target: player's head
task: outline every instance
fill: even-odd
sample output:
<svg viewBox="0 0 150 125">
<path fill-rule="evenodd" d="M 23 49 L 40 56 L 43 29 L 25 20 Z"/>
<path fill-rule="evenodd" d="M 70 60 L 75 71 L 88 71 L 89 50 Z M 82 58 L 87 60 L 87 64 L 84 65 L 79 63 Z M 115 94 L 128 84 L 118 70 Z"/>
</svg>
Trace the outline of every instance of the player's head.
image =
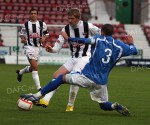
<svg viewBox="0 0 150 125">
<path fill-rule="evenodd" d="M 106 24 L 102 26 L 101 31 L 101 35 L 108 36 L 112 36 L 114 32 L 114 28 L 113 27 L 111 24 Z"/>
<path fill-rule="evenodd" d="M 75 8 L 73 8 L 69 10 L 68 13 L 68 21 L 71 26 L 76 26 L 78 23 L 80 19 L 81 14 L 80 13 L 79 9 Z"/>
<path fill-rule="evenodd" d="M 30 20 L 32 21 L 36 21 L 38 17 L 38 11 L 35 9 L 31 9 L 30 12 Z"/>
</svg>

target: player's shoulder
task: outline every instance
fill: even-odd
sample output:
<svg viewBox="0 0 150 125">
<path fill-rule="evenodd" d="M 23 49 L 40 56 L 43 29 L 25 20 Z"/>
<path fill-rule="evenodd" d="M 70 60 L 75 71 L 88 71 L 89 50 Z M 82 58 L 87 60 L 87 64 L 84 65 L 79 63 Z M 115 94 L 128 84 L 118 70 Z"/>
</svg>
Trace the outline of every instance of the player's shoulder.
<svg viewBox="0 0 150 125">
<path fill-rule="evenodd" d="M 99 34 L 97 34 L 93 37 L 96 39 L 98 38 L 99 40 L 103 40 L 104 38 L 105 37 Z"/>
<path fill-rule="evenodd" d="M 43 25 L 48 25 L 43 21 L 40 20 L 38 21 L 43 23 Z"/>
</svg>

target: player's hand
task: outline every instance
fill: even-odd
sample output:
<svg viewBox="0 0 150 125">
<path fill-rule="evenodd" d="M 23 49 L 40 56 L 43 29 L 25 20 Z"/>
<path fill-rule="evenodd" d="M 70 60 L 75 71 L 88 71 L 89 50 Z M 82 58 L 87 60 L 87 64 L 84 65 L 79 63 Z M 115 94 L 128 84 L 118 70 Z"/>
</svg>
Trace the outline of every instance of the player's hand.
<svg viewBox="0 0 150 125">
<path fill-rule="evenodd" d="M 46 37 L 41 37 L 40 40 L 41 43 L 44 43 L 46 39 Z"/>
<path fill-rule="evenodd" d="M 123 38 L 123 42 L 127 44 L 133 44 L 133 37 L 130 35 L 125 35 Z"/>
<path fill-rule="evenodd" d="M 26 37 L 24 36 L 20 36 L 21 40 L 22 41 L 20 42 L 25 44 L 26 42 Z"/>
<path fill-rule="evenodd" d="M 45 45 L 45 50 L 48 52 L 52 52 L 53 50 L 51 46 L 49 45 Z"/>
</svg>

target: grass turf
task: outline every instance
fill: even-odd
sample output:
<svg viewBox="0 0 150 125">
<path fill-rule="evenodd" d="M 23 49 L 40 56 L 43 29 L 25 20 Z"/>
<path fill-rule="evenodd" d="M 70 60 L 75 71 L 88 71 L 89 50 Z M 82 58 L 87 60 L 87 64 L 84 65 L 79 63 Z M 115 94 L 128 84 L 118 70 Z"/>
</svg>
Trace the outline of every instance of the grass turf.
<svg viewBox="0 0 150 125">
<path fill-rule="evenodd" d="M 97 103 L 92 101 L 90 97 L 88 89 L 80 88 L 75 104 L 75 108 L 74 112 L 65 112 L 66 105 L 68 100 L 69 85 L 62 85 L 58 90 L 58 91 L 52 99 L 50 103 L 49 107 L 45 108 L 33 106 L 32 111 L 19 111 L 17 107 L 17 100 L 19 99 L 19 95 L 22 94 L 33 92 L 33 93 L 37 91 L 34 84 L 32 79 L 31 74 L 26 74 L 23 76 L 23 80 L 20 84 L 16 79 L 16 75 L 15 70 L 22 68 L 25 66 L 9 65 L 0 64 L 0 123 L 3 125 L 49 125 L 47 124 L 54 125 L 99 125 L 97 124 L 104 125 L 149 125 L 150 123 L 149 116 L 150 118 L 150 98 L 149 94 L 150 88 L 150 80 L 149 76 L 150 72 L 150 68 L 142 67 L 118 67 L 114 68 L 110 75 L 109 80 L 109 84 L 108 88 L 109 92 L 109 100 L 113 102 L 117 101 L 118 102 L 128 107 L 132 115 L 131 117 L 126 117 L 119 114 L 115 111 L 107 112 L 100 109 Z M 40 66 L 39 71 L 40 79 L 43 87 L 52 77 L 52 73 L 57 70 L 58 66 L 52 66 L 49 65 L 45 66 Z"/>
</svg>

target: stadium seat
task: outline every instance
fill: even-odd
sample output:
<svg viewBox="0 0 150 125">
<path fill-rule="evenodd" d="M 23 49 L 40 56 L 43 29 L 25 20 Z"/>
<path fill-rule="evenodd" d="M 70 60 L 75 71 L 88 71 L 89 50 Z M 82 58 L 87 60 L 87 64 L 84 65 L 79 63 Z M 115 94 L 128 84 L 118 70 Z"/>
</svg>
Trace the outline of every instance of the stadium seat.
<svg viewBox="0 0 150 125">
<path fill-rule="evenodd" d="M 68 4 L 68 0 L 63 0 L 62 3 L 63 1 L 63 5 Z"/>
<path fill-rule="evenodd" d="M 47 11 L 51 11 L 51 6 L 47 7 L 45 7 L 46 12 Z"/>
<path fill-rule="evenodd" d="M 56 3 L 56 4 L 60 4 L 61 5 L 62 4 L 62 0 L 57 0 Z"/>
<path fill-rule="evenodd" d="M 17 3 L 19 1 L 16 0 L 12 0 L 12 3 Z"/>
<path fill-rule="evenodd" d="M 14 6 L 13 9 L 15 10 L 19 10 L 19 6 Z"/>
<path fill-rule="evenodd" d="M 25 3 L 30 3 L 30 0 L 25 0 Z M 34 1 L 36 0 L 31 0 Z M 24 0 L 20 0 L 22 1 Z"/>
<path fill-rule="evenodd" d="M 1 14 L 0 12 L 0 22 L 1 24 L 4 20 L 4 14 Z"/>
<path fill-rule="evenodd" d="M 50 0 L 50 4 L 55 4 L 55 0 Z"/>
<path fill-rule="evenodd" d="M 49 0 L 44 0 L 44 4 L 49 4 Z"/>
<path fill-rule="evenodd" d="M 5 2 L 5 0 L 0 0 L 0 3 Z"/>
<path fill-rule="evenodd" d="M 77 6 L 77 7 L 83 3 L 87 3 L 87 0 L 83 0 L 83 2 L 79 0 L 0 0 L 0 13 L 5 14 L 15 14 L 19 15 L 20 14 L 24 14 L 24 15 L 28 14 L 32 7 L 33 8 L 39 10 L 39 15 L 43 15 L 43 18 L 45 15 L 49 15 L 51 20 L 45 18 L 47 23 L 49 21 L 53 24 L 67 24 L 68 22 L 67 11 L 66 6 L 67 4 L 67 8 L 68 7 L 70 3 L 72 7 Z M 84 9 L 85 12 L 89 12 L 89 8 L 86 6 L 85 5 Z M 23 20 L 29 19 L 25 17 Z M 16 21 L 12 20 L 14 21 L 9 21 L 13 23 Z M 39 18 L 42 19 L 42 17 Z M 20 20 L 19 22 L 21 22 Z M 86 7 L 88 8 L 85 8 Z M 58 10 L 59 9 L 61 10 Z"/>
<path fill-rule="evenodd" d="M 0 10 L 1 9 L 2 10 L 6 10 L 6 6 L 1 6 Z"/>
<path fill-rule="evenodd" d="M 25 11 L 26 9 L 26 7 L 24 6 L 20 6 L 20 10 Z"/>
<path fill-rule="evenodd" d="M 5 0 L 6 3 L 10 3 L 12 1 L 10 0 Z"/>
<path fill-rule="evenodd" d="M 55 20 L 56 19 L 56 15 L 51 15 L 50 18 L 51 19 Z"/>
<path fill-rule="evenodd" d="M 28 5 L 26 8 L 27 11 L 30 11 L 32 7 Z"/>
<path fill-rule="evenodd" d="M 62 15 L 57 15 L 56 19 L 58 20 L 62 20 Z"/>
<path fill-rule="evenodd" d="M 56 20 L 52 19 L 50 19 L 50 24 L 55 24 L 56 22 Z"/>
<path fill-rule="evenodd" d="M 38 15 L 38 19 L 41 20 L 43 20 L 43 15 Z"/>
<path fill-rule="evenodd" d="M 38 0 L 31 0 L 31 3 L 36 4 Z"/>
<path fill-rule="evenodd" d="M 62 23 L 63 25 L 67 25 L 68 24 L 68 20 L 63 20 Z"/>
<path fill-rule="evenodd" d="M 24 3 L 24 0 L 18 0 L 19 3 Z M 27 1 L 29 4 L 28 0 L 25 0 L 25 4 Z"/>
<path fill-rule="evenodd" d="M 12 10 L 12 5 L 8 5 L 7 8 L 7 10 Z"/>
<path fill-rule="evenodd" d="M 44 3 L 43 2 L 43 0 L 38 0 L 37 2 L 40 4 Z"/>
<path fill-rule="evenodd" d="M 142 28 L 147 39 L 149 45 L 150 47 L 150 25 L 141 25 Z"/>
</svg>

